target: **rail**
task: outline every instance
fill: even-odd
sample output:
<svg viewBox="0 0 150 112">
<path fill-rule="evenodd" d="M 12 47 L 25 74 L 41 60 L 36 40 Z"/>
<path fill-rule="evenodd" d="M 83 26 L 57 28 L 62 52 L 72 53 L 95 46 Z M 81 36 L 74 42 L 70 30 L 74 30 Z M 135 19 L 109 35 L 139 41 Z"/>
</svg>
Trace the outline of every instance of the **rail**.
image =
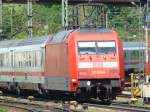
<svg viewBox="0 0 150 112">
<path fill-rule="evenodd" d="M 114 102 L 110 105 L 104 105 L 101 101 L 101 103 L 96 100 L 97 101 L 93 100 L 95 101 L 88 103 L 84 103 L 80 105 L 82 105 L 82 109 L 80 110 L 75 110 L 74 108 L 74 110 L 67 107 L 61 105 L 66 105 L 60 101 L 59 102 L 54 101 L 40 100 L 40 101 L 38 100 L 30 101 L 26 99 L 22 98 L 14 97 L 0 96 L 0 105 L 11 107 L 22 109 L 32 112 L 43 112 L 47 111 L 54 112 L 81 112 L 84 107 L 91 107 L 114 110 L 118 110 L 133 112 L 150 112 L 150 107 L 135 106 L 135 105 L 126 104 L 119 102 Z"/>
<path fill-rule="evenodd" d="M 88 106 L 100 108 L 110 109 L 114 110 L 118 110 L 122 111 L 120 110 L 124 111 L 135 112 L 150 112 L 150 108 L 146 108 L 137 106 L 133 106 L 128 104 L 112 103 L 111 105 L 106 105 L 92 104 L 91 103 L 89 104 L 90 103 L 86 103 L 83 105 Z"/>
<path fill-rule="evenodd" d="M 53 112 L 81 112 L 79 111 L 73 110 L 66 108 L 60 107 L 62 106 L 54 105 L 47 105 L 46 102 L 34 101 L 31 102 L 26 100 L 27 99 L 20 99 L 14 98 L 10 99 L 0 98 L 0 105 L 8 107 L 11 107 L 19 109 L 26 110 L 30 112 L 50 112 L 48 111 Z"/>
</svg>

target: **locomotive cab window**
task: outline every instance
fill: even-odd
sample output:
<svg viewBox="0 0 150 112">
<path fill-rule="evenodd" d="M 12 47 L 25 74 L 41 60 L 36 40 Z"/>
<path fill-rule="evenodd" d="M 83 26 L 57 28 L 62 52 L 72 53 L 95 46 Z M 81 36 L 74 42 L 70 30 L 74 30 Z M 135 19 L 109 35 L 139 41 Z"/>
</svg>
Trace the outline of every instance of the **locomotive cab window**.
<svg viewBox="0 0 150 112">
<path fill-rule="evenodd" d="M 100 54 L 116 54 L 116 45 L 114 41 L 100 41 L 102 42 L 97 42 L 97 53 Z"/>
<path fill-rule="evenodd" d="M 95 42 L 78 42 L 78 50 L 79 54 L 96 54 L 96 46 Z"/>
<path fill-rule="evenodd" d="M 115 41 L 96 41 L 98 42 L 94 41 L 96 42 L 78 42 L 78 53 L 81 54 L 116 54 L 116 46 Z"/>
</svg>

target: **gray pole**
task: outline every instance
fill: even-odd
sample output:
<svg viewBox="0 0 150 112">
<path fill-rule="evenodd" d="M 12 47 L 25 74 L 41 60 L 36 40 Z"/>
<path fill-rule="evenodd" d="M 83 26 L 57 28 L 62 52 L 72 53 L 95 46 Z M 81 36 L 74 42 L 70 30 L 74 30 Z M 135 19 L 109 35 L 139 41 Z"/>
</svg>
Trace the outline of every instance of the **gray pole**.
<svg viewBox="0 0 150 112">
<path fill-rule="evenodd" d="M 0 32 L 2 32 L 2 0 L 0 0 Z"/>
<path fill-rule="evenodd" d="M 106 13 L 105 17 L 106 15 L 106 19 L 105 22 L 106 20 L 106 25 L 105 25 L 107 29 L 108 27 L 108 12 L 106 12 Z"/>
<path fill-rule="evenodd" d="M 11 35 L 13 35 L 13 4 L 11 2 L 10 7 L 11 19 L 10 17 L 11 24 Z"/>
<path fill-rule="evenodd" d="M 68 27 L 68 0 L 62 0 L 62 25 L 64 28 Z"/>
<path fill-rule="evenodd" d="M 28 23 L 28 38 L 32 38 L 32 31 L 33 33 L 32 25 L 32 0 L 27 0 L 27 9 Z"/>
</svg>

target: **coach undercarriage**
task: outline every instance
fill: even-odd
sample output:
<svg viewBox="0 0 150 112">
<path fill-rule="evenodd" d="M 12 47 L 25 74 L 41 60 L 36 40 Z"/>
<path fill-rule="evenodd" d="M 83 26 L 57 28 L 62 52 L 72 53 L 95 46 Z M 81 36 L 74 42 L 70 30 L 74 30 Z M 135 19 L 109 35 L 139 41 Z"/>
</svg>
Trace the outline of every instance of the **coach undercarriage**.
<svg viewBox="0 0 150 112">
<path fill-rule="evenodd" d="M 54 90 L 46 89 L 43 88 L 41 84 L 34 84 L 36 88 L 34 89 L 33 89 L 33 85 L 32 87 L 30 83 L 30 87 L 32 88 L 24 89 L 26 88 L 22 89 L 20 85 L 21 84 L 15 83 L 5 83 L 6 86 L 5 86 L 7 90 L 17 93 L 18 95 L 24 91 L 22 90 L 27 90 L 27 91 L 31 90 L 36 90 L 35 91 L 43 96 L 43 95 L 50 98 L 54 98 L 54 95 L 56 99 L 75 99 L 81 102 L 90 101 L 92 99 L 97 99 L 105 103 L 109 103 L 111 100 L 115 99 L 118 94 L 120 94 L 121 88 L 119 79 L 100 79 L 102 80 L 94 79 L 85 79 L 83 80 L 79 80 L 78 83 L 78 88 L 77 92 L 76 92 L 72 94 L 71 92 Z M 26 83 L 25 85 L 27 85 Z"/>
</svg>

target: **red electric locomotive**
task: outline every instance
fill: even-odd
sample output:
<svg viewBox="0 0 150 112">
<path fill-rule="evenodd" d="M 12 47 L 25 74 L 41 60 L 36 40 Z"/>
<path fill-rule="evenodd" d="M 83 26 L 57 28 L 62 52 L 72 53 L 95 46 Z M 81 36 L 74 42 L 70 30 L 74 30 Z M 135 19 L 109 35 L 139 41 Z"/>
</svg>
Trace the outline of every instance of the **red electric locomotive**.
<svg viewBox="0 0 150 112">
<path fill-rule="evenodd" d="M 62 31 L 51 37 L 44 37 L 28 39 L 24 40 L 8 41 L 0 41 L 0 79 L 1 87 L 4 86 L 9 89 L 11 88 L 19 93 L 22 90 L 37 90 L 41 93 L 54 91 L 59 92 L 71 93 L 79 98 L 83 98 L 87 99 L 92 98 L 98 98 L 102 100 L 110 100 L 115 98 L 117 94 L 120 94 L 121 88 L 121 84 L 124 80 L 123 50 L 121 41 L 118 37 L 117 32 L 106 29 L 98 28 L 82 28 L 76 30 Z"/>
</svg>

